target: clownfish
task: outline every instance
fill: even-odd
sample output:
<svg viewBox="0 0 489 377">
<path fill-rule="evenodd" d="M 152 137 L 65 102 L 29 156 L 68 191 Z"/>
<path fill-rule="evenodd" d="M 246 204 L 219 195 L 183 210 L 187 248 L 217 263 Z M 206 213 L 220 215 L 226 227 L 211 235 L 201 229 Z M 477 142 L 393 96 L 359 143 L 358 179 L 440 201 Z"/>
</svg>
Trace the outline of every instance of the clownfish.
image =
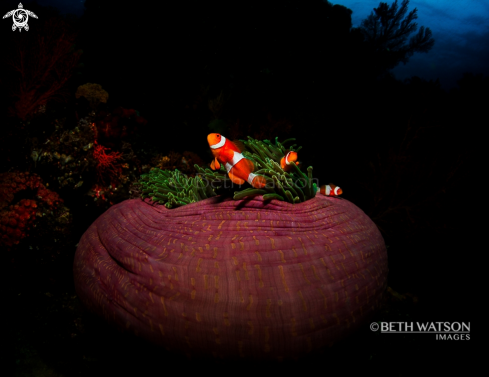
<svg viewBox="0 0 489 377">
<path fill-rule="evenodd" d="M 226 139 L 223 135 L 216 133 L 212 133 L 208 135 L 207 139 L 213 155 L 215 157 L 210 166 L 212 170 L 220 169 L 220 164 L 224 164 L 224 165 L 229 177 L 233 183 L 240 185 L 246 181 L 255 188 L 264 188 L 267 182 L 263 176 L 253 174 L 254 168 L 253 162 L 243 156 L 240 150 L 235 143 Z"/>
<path fill-rule="evenodd" d="M 291 170 L 293 170 L 292 169 L 291 165 L 295 163 L 297 165 L 299 165 L 299 162 L 297 160 L 298 157 L 296 152 L 292 151 L 290 151 L 280 160 L 280 165 L 283 170 L 287 172 Z"/>
<path fill-rule="evenodd" d="M 342 194 L 343 193 L 341 188 L 333 184 L 328 184 L 330 185 L 322 185 L 319 190 L 321 194 L 328 196 L 338 196 Z"/>
</svg>

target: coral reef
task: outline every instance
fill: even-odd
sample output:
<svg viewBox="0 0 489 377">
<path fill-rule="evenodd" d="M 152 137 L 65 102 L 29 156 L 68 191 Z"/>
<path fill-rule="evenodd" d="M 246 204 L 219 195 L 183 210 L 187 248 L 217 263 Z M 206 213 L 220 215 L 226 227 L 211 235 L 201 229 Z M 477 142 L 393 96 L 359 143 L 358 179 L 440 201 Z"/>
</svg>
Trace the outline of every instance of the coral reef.
<svg viewBox="0 0 489 377">
<path fill-rule="evenodd" d="M 55 120 L 55 132 L 49 136 L 44 143 L 37 142 L 31 146 L 31 157 L 34 163 L 34 167 L 43 177 L 50 178 L 56 189 L 65 189 L 72 188 L 81 195 L 86 194 L 92 197 L 97 206 L 109 206 L 116 202 L 127 199 L 130 193 L 129 185 L 138 178 L 136 174 L 142 173 L 141 162 L 134 152 L 131 144 L 123 140 L 118 142 L 119 149 L 115 150 L 100 142 L 96 137 L 101 135 L 95 123 L 95 116 L 88 116 L 79 120 L 77 126 L 72 129 L 66 129 L 63 120 Z M 134 110 L 127 110 L 130 116 L 138 116 Z M 120 108 L 121 114 L 124 109 Z"/>
<path fill-rule="evenodd" d="M 36 227 L 36 219 L 45 216 L 55 217 L 62 212 L 65 217 L 69 216 L 69 211 L 63 205 L 63 201 L 56 192 L 49 190 L 42 182 L 39 176 L 25 172 L 11 172 L 0 174 L 0 228 L 1 232 L 0 241 L 0 245 L 10 247 L 17 244 L 24 238 L 29 236 L 29 232 L 32 227 Z"/>
<path fill-rule="evenodd" d="M 44 143 L 37 143 L 31 147 L 31 157 L 34 162 L 35 166 L 46 175 L 54 176 L 59 188 L 68 187 L 79 188 L 84 182 L 83 175 L 90 171 L 95 167 L 96 163 L 93 159 L 93 155 L 94 135 L 91 122 L 89 118 L 83 118 L 78 123 L 77 127 L 69 130 L 65 129 L 63 120 L 55 120 L 55 130 L 47 139 Z"/>
</svg>

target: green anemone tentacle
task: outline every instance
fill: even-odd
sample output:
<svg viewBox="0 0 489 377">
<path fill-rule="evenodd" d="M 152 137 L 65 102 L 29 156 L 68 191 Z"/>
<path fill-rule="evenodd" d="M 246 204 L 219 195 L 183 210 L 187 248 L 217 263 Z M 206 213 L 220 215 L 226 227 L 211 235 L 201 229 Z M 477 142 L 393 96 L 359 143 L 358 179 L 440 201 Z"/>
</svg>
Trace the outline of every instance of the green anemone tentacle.
<svg viewBox="0 0 489 377">
<path fill-rule="evenodd" d="M 235 192 L 233 198 L 237 200 L 262 194 L 265 201 L 274 199 L 296 204 L 306 201 L 314 197 L 317 191 L 317 186 L 312 181 L 312 167 L 307 167 L 307 173 L 303 172 L 297 165 L 292 164 L 293 168 L 291 172 L 285 172 L 280 165 L 280 160 L 289 151 L 298 151 L 303 147 L 298 147 L 294 144 L 286 148 L 284 144 L 294 142 L 294 137 L 280 143 L 276 137 L 274 141 L 266 140 L 261 141 L 248 137 L 248 140 L 241 140 L 247 149 L 243 153 L 244 157 L 252 161 L 255 167 L 255 174 L 263 176 L 268 182 L 264 189 L 249 188 Z M 173 171 L 154 168 L 148 173 L 141 175 L 139 182 L 142 191 L 141 198 L 149 198 L 164 205 L 168 208 L 173 208 L 203 200 L 217 195 L 215 191 L 220 188 L 226 183 L 232 183 L 222 166 L 220 170 L 213 170 L 194 165 L 197 172 L 196 177 L 189 177 L 177 169 Z"/>
</svg>

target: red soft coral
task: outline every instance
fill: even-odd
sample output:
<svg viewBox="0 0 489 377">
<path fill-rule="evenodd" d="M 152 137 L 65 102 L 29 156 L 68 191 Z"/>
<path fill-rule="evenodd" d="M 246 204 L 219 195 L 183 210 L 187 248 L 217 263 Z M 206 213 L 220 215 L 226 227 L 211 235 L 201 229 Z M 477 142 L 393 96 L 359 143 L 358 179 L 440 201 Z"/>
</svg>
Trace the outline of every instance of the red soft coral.
<svg viewBox="0 0 489 377">
<path fill-rule="evenodd" d="M 110 151 L 110 148 L 105 147 L 99 144 L 95 141 L 96 146 L 95 147 L 93 156 L 97 162 L 97 172 L 98 176 L 102 183 L 105 183 L 105 178 L 110 178 L 111 184 L 115 184 L 119 179 L 120 174 L 122 173 L 122 169 L 121 165 L 118 160 L 122 159 L 122 152 L 112 152 L 106 153 L 106 151 Z"/>
</svg>

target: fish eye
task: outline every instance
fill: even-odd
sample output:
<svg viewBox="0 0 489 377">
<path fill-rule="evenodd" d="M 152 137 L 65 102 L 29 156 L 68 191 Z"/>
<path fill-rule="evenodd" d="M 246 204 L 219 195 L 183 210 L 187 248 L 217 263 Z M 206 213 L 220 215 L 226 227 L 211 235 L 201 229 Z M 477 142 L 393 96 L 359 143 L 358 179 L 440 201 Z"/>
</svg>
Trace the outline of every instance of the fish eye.
<svg viewBox="0 0 489 377">
<path fill-rule="evenodd" d="M 216 136 L 219 138 L 222 136 L 218 134 Z"/>
</svg>

